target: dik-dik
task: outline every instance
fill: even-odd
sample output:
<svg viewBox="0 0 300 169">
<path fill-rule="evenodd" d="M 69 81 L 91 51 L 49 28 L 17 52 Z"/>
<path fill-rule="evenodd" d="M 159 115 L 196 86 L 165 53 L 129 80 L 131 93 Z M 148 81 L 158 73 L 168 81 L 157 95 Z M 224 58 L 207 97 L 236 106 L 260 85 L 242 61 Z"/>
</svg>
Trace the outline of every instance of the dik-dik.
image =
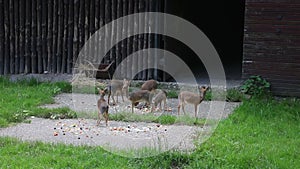
<svg viewBox="0 0 300 169">
<path fill-rule="evenodd" d="M 141 90 L 146 90 L 150 92 L 151 92 L 152 96 L 154 94 L 156 90 L 158 85 L 157 82 L 158 81 L 152 80 L 148 80 L 141 86 Z M 135 105 L 138 105 L 139 103 L 140 102 L 136 102 Z M 150 104 L 148 103 L 147 102 L 145 106 L 147 106 Z"/>
<path fill-rule="evenodd" d="M 158 85 L 157 82 L 158 81 L 153 80 L 149 80 L 147 81 L 141 86 L 141 90 L 147 90 L 151 92 L 155 92 L 155 90 L 156 90 Z"/>
<path fill-rule="evenodd" d="M 185 106 L 187 104 L 193 104 L 195 109 L 195 117 L 197 117 L 197 106 L 203 101 L 206 94 L 206 91 L 210 88 L 208 87 L 203 86 L 199 87 L 198 85 L 199 93 L 200 94 L 196 94 L 192 92 L 187 91 L 183 91 L 179 94 L 178 98 L 179 102 L 178 107 L 178 116 L 180 113 L 180 108 L 182 107 L 183 112 L 185 113 L 184 105 Z"/>
<path fill-rule="evenodd" d="M 130 83 L 131 82 L 125 79 L 123 81 L 117 80 L 112 80 L 110 84 L 106 87 L 105 91 L 108 95 L 108 104 L 110 104 L 110 98 L 111 96 L 113 100 L 113 104 L 116 104 L 116 102 L 114 98 L 115 94 L 117 97 L 117 103 L 118 101 L 118 95 L 120 95 L 122 96 L 122 100 L 124 103 L 124 99 L 123 94 L 125 94 L 128 98 L 128 90 Z"/>
<path fill-rule="evenodd" d="M 166 106 L 167 92 L 164 90 L 160 90 L 158 93 L 153 99 L 152 104 L 153 102 L 153 107 L 151 108 L 155 109 L 159 103 L 160 107 L 160 110 L 162 110 L 161 107 L 163 101 L 164 103 L 164 110 L 166 109 L 167 105 Z"/>
<path fill-rule="evenodd" d="M 133 111 L 135 105 L 139 102 L 144 101 L 145 101 L 149 106 L 152 100 L 152 95 L 153 95 L 150 91 L 146 90 L 141 90 L 134 92 L 130 93 L 128 98 L 131 102 L 132 113 L 134 113 L 134 109 Z M 152 113 L 152 108 L 151 111 Z"/>
<path fill-rule="evenodd" d="M 107 127 L 108 123 L 108 112 L 109 108 L 108 104 L 104 98 L 105 94 L 105 91 L 103 90 L 99 90 L 100 98 L 97 103 L 98 111 L 98 115 L 97 126 L 99 126 L 101 120 L 101 116 L 104 117 L 106 125 Z"/>
</svg>

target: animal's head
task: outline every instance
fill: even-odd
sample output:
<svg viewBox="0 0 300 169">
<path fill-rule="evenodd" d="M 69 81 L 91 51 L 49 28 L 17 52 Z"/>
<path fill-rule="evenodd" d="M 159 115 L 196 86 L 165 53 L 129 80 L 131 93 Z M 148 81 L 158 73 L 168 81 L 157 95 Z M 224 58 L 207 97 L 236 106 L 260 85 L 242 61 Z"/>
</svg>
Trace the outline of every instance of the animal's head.
<svg viewBox="0 0 300 169">
<path fill-rule="evenodd" d="M 130 81 L 126 79 L 124 79 L 123 82 L 123 87 L 121 88 L 125 89 L 129 89 L 128 88 L 130 85 L 131 81 Z"/>
<path fill-rule="evenodd" d="M 200 92 L 200 96 L 203 97 L 204 97 L 208 89 L 209 91 L 210 87 L 208 86 L 198 86 L 198 88 Z"/>
<path fill-rule="evenodd" d="M 104 89 L 105 90 L 98 88 L 97 88 L 99 91 L 100 96 L 103 97 L 104 97 L 107 91 Z"/>
</svg>

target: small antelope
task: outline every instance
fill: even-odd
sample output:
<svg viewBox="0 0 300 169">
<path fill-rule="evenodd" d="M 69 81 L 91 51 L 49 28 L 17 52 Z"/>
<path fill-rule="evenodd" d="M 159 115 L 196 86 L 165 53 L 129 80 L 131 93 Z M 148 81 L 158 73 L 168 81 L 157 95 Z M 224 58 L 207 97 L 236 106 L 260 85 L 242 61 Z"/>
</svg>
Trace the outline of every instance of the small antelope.
<svg viewBox="0 0 300 169">
<path fill-rule="evenodd" d="M 195 117 L 197 117 L 197 107 L 204 99 L 206 92 L 209 88 L 210 87 L 201 86 L 203 87 L 198 86 L 199 92 L 200 92 L 199 95 L 192 92 L 186 91 L 181 92 L 178 97 L 179 102 L 178 107 L 178 116 L 180 113 L 180 108 L 182 107 L 183 112 L 185 113 L 185 109 L 184 108 L 185 104 L 190 103 L 188 104 L 193 104 L 195 108 Z"/>
<path fill-rule="evenodd" d="M 144 83 L 141 87 L 141 90 L 146 90 L 150 92 L 151 92 L 152 96 L 154 94 L 157 88 L 157 81 L 153 80 L 149 80 L 145 82 Z M 136 102 L 135 105 L 138 105 L 139 103 L 140 102 Z M 145 106 L 149 105 L 147 102 Z"/>
<path fill-rule="evenodd" d="M 97 126 L 99 126 L 101 120 L 101 116 L 105 118 L 106 126 L 108 125 L 108 112 L 109 108 L 108 104 L 104 98 L 105 94 L 105 91 L 103 90 L 99 90 L 100 98 L 97 103 L 98 111 L 99 111 L 98 114 Z"/>
<path fill-rule="evenodd" d="M 154 97 L 152 103 L 153 103 L 153 107 L 151 108 L 155 109 L 159 103 L 160 106 L 160 111 L 161 109 L 162 102 L 164 102 L 164 110 L 166 109 L 166 105 L 167 93 L 165 90 L 160 90 L 158 94 Z"/>
<path fill-rule="evenodd" d="M 151 91 L 155 91 L 157 88 L 157 84 L 158 86 L 157 81 L 153 80 L 149 80 L 147 81 L 141 86 L 141 90 L 147 90 L 151 92 Z"/>
<path fill-rule="evenodd" d="M 113 104 L 116 104 L 116 102 L 114 98 L 115 94 L 117 97 L 117 103 L 118 101 L 118 95 L 120 94 L 122 97 L 122 101 L 124 102 L 123 92 L 125 92 L 126 96 L 128 96 L 128 90 L 130 83 L 130 81 L 129 81 L 125 79 L 124 78 L 123 82 L 119 80 L 112 80 L 110 84 L 111 85 L 108 85 L 105 89 L 105 91 L 108 95 L 108 104 L 110 104 L 110 98 L 111 96 L 113 100 Z"/>
<path fill-rule="evenodd" d="M 145 101 L 149 106 L 152 100 L 152 93 L 150 91 L 146 90 L 140 90 L 135 92 L 130 93 L 128 99 L 131 101 L 132 113 L 134 113 L 134 109 L 133 111 L 135 105 L 139 102 L 144 101 Z M 152 108 L 151 111 L 152 113 Z"/>
</svg>

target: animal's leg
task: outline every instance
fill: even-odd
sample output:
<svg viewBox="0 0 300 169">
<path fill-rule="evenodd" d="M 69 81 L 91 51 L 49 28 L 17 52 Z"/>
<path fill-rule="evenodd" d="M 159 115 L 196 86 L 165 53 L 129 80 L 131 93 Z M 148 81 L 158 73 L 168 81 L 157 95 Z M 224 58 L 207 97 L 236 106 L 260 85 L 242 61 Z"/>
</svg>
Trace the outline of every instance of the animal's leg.
<svg viewBox="0 0 300 169">
<path fill-rule="evenodd" d="M 197 118 L 197 107 L 199 106 L 195 105 L 195 118 Z"/>
</svg>

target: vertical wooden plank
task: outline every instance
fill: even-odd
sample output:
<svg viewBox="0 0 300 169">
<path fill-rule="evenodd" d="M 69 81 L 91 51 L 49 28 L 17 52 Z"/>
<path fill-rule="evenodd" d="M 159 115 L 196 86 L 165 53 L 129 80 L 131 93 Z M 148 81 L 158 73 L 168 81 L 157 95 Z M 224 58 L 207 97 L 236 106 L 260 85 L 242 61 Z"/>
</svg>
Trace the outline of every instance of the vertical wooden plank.
<svg viewBox="0 0 300 169">
<path fill-rule="evenodd" d="M 91 0 L 90 3 L 90 7 L 89 24 L 89 28 L 90 36 L 94 34 L 95 32 L 95 0 Z M 96 41 L 95 43 L 96 38 L 92 38 L 94 39 L 90 39 L 89 53 L 89 57 L 91 57 L 90 60 L 91 61 L 94 63 L 96 62 L 95 47 Z"/>
<path fill-rule="evenodd" d="M 148 65 L 152 67 L 154 66 L 154 57 L 153 53 L 148 50 Z M 153 32 L 152 27 L 153 29 L 154 22 L 154 18 L 151 16 L 149 16 L 148 20 L 149 28 L 148 26 L 149 32 Z M 148 34 L 148 48 L 152 48 L 154 47 L 153 38 L 153 34 Z M 149 0 L 149 10 L 150 12 L 154 12 L 155 10 L 155 1 L 153 0 Z M 152 79 L 154 78 L 154 71 L 156 70 L 153 70 L 148 72 L 148 77 Z"/>
<path fill-rule="evenodd" d="M 20 10 L 19 14 L 20 22 L 20 66 L 19 73 L 24 73 L 25 65 L 25 14 L 26 16 L 25 11 L 25 2 L 24 0 L 20 0 L 19 10 Z"/>
<path fill-rule="evenodd" d="M 64 18 L 63 21 L 63 26 L 64 24 L 63 31 L 63 38 L 62 36 L 63 41 L 62 58 L 61 74 L 62 73 L 66 73 L 67 65 L 67 55 L 68 43 L 67 45 L 68 41 L 67 37 L 68 35 L 68 26 L 69 28 L 68 21 L 68 9 L 69 5 L 68 4 L 68 0 L 64 0 L 63 9 L 64 9 L 63 18 Z"/>
<path fill-rule="evenodd" d="M 127 38 L 128 20 L 124 20 L 122 27 L 122 36 L 124 40 L 122 42 L 122 47 L 121 45 L 122 53 L 122 70 L 123 74 L 122 76 L 128 79 L 131 76 L 128 76 L 127 68 L 130 67 L 123 61 L 126 59 L 127 53 L 127 41 L 129 41 L 125 38 Z M 121 15 L 125 16 L 128 15 L 128 0 L 123 0 L 123 14 Z"/>
<path fill-rule="evenodd" d="M 90 9 L 90 1 L 92 0 L 85 0 L 85 19 L 86 17 L 85 24 L 85 41 L 84 50 L 85 56 L 83 57 L 87 60 L 91 61 L 90 58 L 90 53 L 89 55 L 90 49 L 90 43 L 86 43 L 90 37 L 90 12 L 91 14 Z"/>
<path fill-rule="evenodd" d="M 108 24 L 111 20 L 111 9 L 112 11 L 111 6 L 112 8 L 111 4 L 111 0 L 105 0 L 105 24 Z M 105 44 L 104 48 L 106 52 L 107 51 L 109 50 L 108 47 L 110 43 L 110 39 L 112 38 L 108 38 L 111 36 L 111 30 L 105 29 L 105 36 L 104 38 Z M 104 53 L 105 57 L 106 57 L 105 61 L 110 61 L 110 53 Z"/>
<path fill-rule="evenodd" d="M 37 63 L 38 69 L 38 73 L 43 73 L 43 64 L 42 47 L 42 0 L 37 0 L 37 53 L 38 65 Z"/>
<path fill-rule="evenodd" d="M 48 7 L 47 11 L 48 11 L 47 17 L 48 17 L 47 40 L 47 56 L 48 54 L 47 61 L 47 71 L 50 72 L 51 72 L 52 68 L 52 59 L 54 54 L 52 49 L 53 49 L 53 18 L 53 12 L 54 2 L 55 1 L 51 0 L 49 1 L 48 2 Z"/>
<path fill-rule="evenodd" d="M 4 28 L 4 19 L 0 19 L 0 73 L 1 75 L 4 74 L 4 39 L 5 35 Z M 4 18 L 4 3 L 3 1 L 5 0 L 0 0 L 0 18 Z"/>
<path fill-rule="evenodd" d="M 31 71 L 31 21 L 32 17 L 31 10 L 31 0 L 27 0 L 26 3 L 26 17 L 25 34 L 26 34 L 25 37 L 25 73 L 30 73 Z"/>
<path fill-rule="evenodd" d="M 144 24 L 144 32 L 147 32 L 149 28 L 148 15 L 149 14 L 145 13 Z M 144 34 L 143 37 L 143 49 L 147 49 L 148 47 L 148 34 Z M 143 65 L 144 67 L 148 67 L 148 54 L 146 53 L 144 53 L 143 58 Z M 153 70 L 145 70 L 143 73 L 143 78 L 144 80 L 148 80 L 148 73 L 152 71 Z M 144 12 L 148 12 L 149 10 L 149 1 L 147 0 L 143 3 L 145 3 L 145 7 Z"/>
<path fill-rule="evenodd" d="M 64 4 L 63 0 L 59 0 L 58 7 L 58 35 L 57 52 L 57 63 L 56 61 L 57 69 L 57 73 L 61 73 L 62 71 L 62 64 L 63 42 L 64 25 L 64 18 L 63 14 L 64 8 Z"/>
<path fill-rule="evenodd" d="M 143 48 L 144 36 L 143 34 L 139 34 L 138 37 L 138 50 L 142 50 Z M 144 20 L 145 18 L 140 15 L 139 18 L 138 22 L 139 26 L 139 32 L 142 32 L 144 29 Z M 139 55 L 138 60 L 138 64 L 139 70 L 143 69 L 143 61 L 144 57 L 141 53 L 141 55 Z M 145 4 L 144 6 L 145 1 L 143 0 L 139 0 L 139 12 L 144 12 L 145 10 Z M 141 71 L 143 72 L 140 72 L 138 78 L 142 80 L 146 80 L 145 77 L 145 71 Z"/>
<path fill-rule="evenodd" d="M 100 27 L 100 22 L 99 24 L 100 18 L 100 8 L 99 4 L 100 2 L 99 0 L 95 0 L 95 5 L 94 3 L 95 7 L 95 32 L 97 32 L 98 31 Z M 99 60 L 99 52 L 100 48 L 99 41 L 99 33 L 96 33 L 94 39 L 95 39 L 94 50 L 94 63 L 100 63 Z"/>
<path fill-rule="evenodd" d="M 127 61 L 127 66 L 128 64 L 127 71 L 127 75 L 128 77 L 133 78 L 134 75 L 132 71 L 133 71 L 133 64 L 132 66 L 133 61 L 132 58 L 128 58 Z M 133 36 L 132 36 L 127 39 L 127 56 L 129 56 L 133 51 Z M 131 17 L 127 19 L 129 20 L 128 21 L 127 26 L 128 26 L 127 30 L 128 36 L 130 33 L 131 35 L 133 31 L 132 29 L 134 26 L 134 21 Z M 133 0 L 128 0 L 128 15 L 133 14 L 134 12 L 134 4 Z"/>
<path fill-rule="evenodd" d="M 105 39 L 104 41 L 105 36 L 105 32 L 101 32 L 101 35 L 100 33 L 98 38 L 99 40 L 99 45 L 98 43 L 99 48 L 98 52 L 99 56 L 97 58 L 100 60 L 97 60 L 97 63 L 105 62 L 105 58 L 102 60 L 99 59 L 102 57 L 104 57 Z M 100 0 L 99 5 L 99 28 L 103 27 L 105 23 L 105 0 Z"/>
<path fill-rule="evenodd" d="M 72 73 L 73 54 L 73 44 L 74 28 L 74 1 L 70 1 L 69 4 L 69 9 L 68 26 L 68 39 L 67 62 L 67 73 Z"/>
<path fill-rule="evenodd" d="M 19 29 L 20 31 L 19 22 L 19 0 L 15 0 L 14 3 L 14 11 L 15 27 L 15 57 L 14 55 L 15 59 L 15 69 L 14 73 L 17 74 L 19 73 L 19 66 L 20 61 L 19 58 L 20 60 L 19 54 L 20 56 L 20 49 L 19 45 L 20 39 L 19 40 L 20 36 Z M 0 33 L 1 35 L 1 31 L 0 29 Z M 1 45 L 1 43 L 0 41 L 0 47 Z M 0 48 L 0 52 L 1 51 L 1 47 Z M 0 8 L 1 10 L 1 6 Z M 1 15 L 1 11 L 0 14 Z M 1 26 L 1 22 L 0 24 Z M 1 40 L 1 36 L 0 38 Z M 1 68 L 1 64 L 0 66 Z M 1 75 L 1 71 L 0 73 Z M 0 17 L 1 19 L 1 16 Z M 1 59 L 1 56 L 0 57 Z M 0 54 L 1 55 L 1 53 Z"/>
<path fill-rule="evenodd" d="M 77 58 L 79 54 L 80 47 L 79 40 L 79 13 L 80 11 L 79 0 L 76 0 L 74 4 L 74 36 L 73 40 L 74 44 L 73 49 L 73 65 L 75 65 Z"/>
<path fill-rule="evenodd" d="M 80 50 L 82 50 L 81 48 L 83 47 L 85 40 L 85 28 L 84 30 L 85 22 L 85 0 L 80 0 L 80 3 L 79 8 L 80 6 L 79 13 L 79 44 Z"/>
<path fill-rule="evenodd" d="M 112 29 L 110 37 L 112 39 L 111 43 L 110 47 L 111 45 L 110 52 L 110 60 L 113 61 L 113 60 L 115 61 L 113 65 L 114 68 L 115 66 L 115 69 L 117 65 L 116 54 L 116 46 L 112 46 L 115 44 L 113 44 L 113 40 L 117 39 L 116 38 L 116 34 L 117 30 L 116 28 L 116 24 L 117 23 L 113 22 L 112 27 Z M 111 17 L 112 15 L 111 21 L 115 21 L 113 20 L 117 19 L 117 0 L 111 0 Z"/>
<path fill-rule="evenodd" d="M 57 63 L 56 65 L 57 61 L 58 53 L 57 49 L 58 37 L 58 1 L 60 0 L 53 0 L 53 41 L 52 45 L 53 49 L 52 48 L 53 52 L 53 57 L 51 61 L 52 73 L 57 73 Z"/>
<path fill-rule="evenodd" d="M 4 75 L 9 74 L 10 66 L 10 55 L 9 48 L 10 44 L 9 40 L 10 34 L 9 15 L 9 1 L 7 0 L 5 1 L 4 2 L 4 28 L 5 32 L 4 41 Z"/>
<path fill-rule="evenodd" d="M 37 51 L 37 4 L 36 0 L 32 0 L 32 15 L 31 34 L 32 38 L 31 43 L 31 67 L 32 73 L 36 73 L 38 72 L 38 68 Z"/>
<path fill-rule="evenodd" d="M 14 2 L 16 1 L 10 0 L 9 3 L 9 13 L 10 29 L 10 49 L 9 47 L 10 55 L 10 69 L 9 73 L 12 74 L 14 74 L 15 66 L 15 29 L 14 22 L 15 24 L 14 17 Z"/>
<path fill-rule="evenodd" d="M 48 21 L 47 23 L 47 13 L 48 15 L 47 9 L 48 1 L 44 0 L 42 0 L 42 24 L 41 22 L 42 26 L 42 50 L 43 66 L 43 72 L 44 74 L 47 70 L 48 72 L 47 67 L 48 67 L 47 64 L 47 59 L 48 61 L 47 55 L 48 57 L 47 52 L 47 30 L 48 26 L 47 25 Z"/>
<path fill-rule="evenodd" d="M 122 42 L 118 42 L 120 43 L 116 44 L 116 65 L 120 68 L 118 69 L 122 70 L 122 65 L 120 64 L 122 61 L 122 50 L 121 46 Z M 122 0 L 117 0 L 116 14 L 116 18 L 120 18 L 122 16 L 123 12 Z M 122 30 L 123 22 L 118 22 L 116 25 L 116 37 L 117 39 L 121 39 L 122 37 Z M 118 76 L 124 77 L 124 76 L 123 72 L 117 72 L 122 74 L 118 74 Z"/>
<path fill-rule="evenodd" d="M 134 26 L 133 28 L 134 30 L 134 34 L 136 34 L 137 33 L 139 28 L 138 26 L 138 22 L 139 20 L 138 15 L 135 15 L 133 22 Z M 133 51 L 131 52 L 135 52 L 138 51 L 138 35 L 135 35 L 133 38 Z M 136 73 L 138 66 L 137 68 L 138 64 L 138 58 L 134 58 L 132 61 L 133 67 L 132 65 L 133 70 L 132 68 L 133 73 L 135 73 Z M 138 13 L 138 9 L 139 5 L 138 1 L 134 1 L 134 13 Z M 136 75 L 134 74 L 133 74 L 132 78 L 133 77 Z"/>
</svg>

